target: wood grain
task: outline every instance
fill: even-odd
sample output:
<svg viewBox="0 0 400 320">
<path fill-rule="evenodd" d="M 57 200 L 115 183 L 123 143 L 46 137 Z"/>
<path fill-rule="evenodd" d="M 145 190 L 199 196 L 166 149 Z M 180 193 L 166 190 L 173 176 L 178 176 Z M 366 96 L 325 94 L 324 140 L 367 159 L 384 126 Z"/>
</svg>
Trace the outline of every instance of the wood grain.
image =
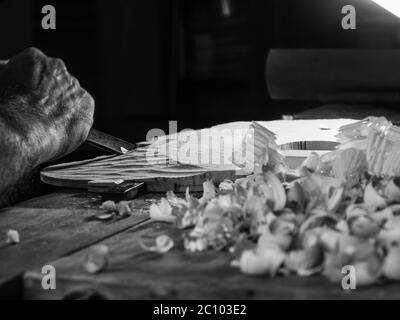
<svg viewBox="0 0 400 320">
<path fill-rule="evenodd" d="M 356 290 L 352 292 L 344 291 L 339 284 L 331 284 L 324 278 L 319 276 L 307 278 L 292 276 L 284 278 L 252 277 L 245 276 L 229 265 L 231 257 L 227 252 L 221 252 L 189 253 L 184 251 L 181 245 L 181 233 L 167 224 L 157 223 L 148 223 L 131 229 L 102 242 L 110 248 L 110 265 L 106 270 L 97 275 L 89 274 L 82 268 L 87 249 L 53 262 L 57 272 L 57 290 L 45 291 L 41 289 L 41 277 L 40 270 L 33 270 L 25 274 L 24 281 L 24 291 L 27 299 L 61 299 L 71 296 L 78 296 L 90 292 L 107 299 L 365 299 L 400 299 L 400 285 L 390 285 Z M 177 245 L 173 250 L 164 255 L 145 252 L 138 246 L 139 239 L 150 239 L 160 234 L 167 234 L 171 236 Z"/>
<path fill-rule="evenodd" d="M 124 219 L 105 222 L 92 219 L 94 215 L 105 211 L 99 208 L 101 200 L 98 196 L 70 191 L 71 192 L 61 192 L 30 200 L 11 208 L 7 208 L 0 211 L 0 234 L 3 239 L 0 243 L 0 297 L 10 298 L 10 294 L 18 292 L 15 288 L 10 292 L 10 284 L 2 291 L 2 286 L 14 281 L 14 287 L 18 285 L 18 277 L 25 271 L 32 268 L 41 266 L 55 259 L 85 247 L 147 220 L 148 216 L 145 209 L 149 206 L 149 197 L 136 200 L 135 205 L 137 209 L 136 214 Z M 17 230 L 20 234 L 21 242 L 15 245 L 9 245 L 5 243 L 6 232 L 11 229 Z"/>
<path fill-rule="evenodd" d="M 207 179 L 211 179 L 217 182 L 226 179 L 234 179 L 236 175 L 233 165 L 220 166 L 216 166 L 212 168 L 174 162 L 170 162 L 166 157 L 162 155 L 153 159 L 146 158 L 144 153 L 133 151 L 123 155 L 108 157 L 101 157 L 100 159 L 52 166 L 42 170 L 41 175 L 42 181 L 56 186 L 76 188 L 87 188 L 89 182 L 95 180 L 116 180 L 121 179 L 127 182 L 146 182 L 148 192 L 166 192 L 170 190 L 177 192 L 181 192 L 189 186 L 194 191 L 201 191 L 202 183 Z"/>
</svg>

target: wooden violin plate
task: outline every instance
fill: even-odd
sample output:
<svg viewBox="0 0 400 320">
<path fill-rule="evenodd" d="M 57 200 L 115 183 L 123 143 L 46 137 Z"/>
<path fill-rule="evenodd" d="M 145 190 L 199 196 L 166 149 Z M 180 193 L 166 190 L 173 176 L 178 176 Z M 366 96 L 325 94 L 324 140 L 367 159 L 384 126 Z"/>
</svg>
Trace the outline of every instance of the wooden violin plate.
<svg viewBox="0 0 400 320">
<path fill-rule="evenodd" d="M 243 137 L 251 122 L 235 122 L 195 131 L 191 131 L 182 141 L 177 133 L 160 138 L 149 146 L 130 151 L 123 155 L 98 157 L 90 160 L 56 165 L 45 168 L 41 173 L 42 181 L 49 184 L 62 187 L 87 189 L 89 182 L 99 180 L 123 180 L 127 182 L 146 182 L 147 190 L 153 192 L 164 192 L 171 190 L 183 193 L 188 186 L 191 191 L 201 191 L 204 179 L 211 179 L 217 183 L 226 179 L 233 180 L 243 174 L 232 162 L 229 152 L 236 149 L 242 142 Z M 277 134 L 277 143 L 287 149 L 289 145 L 307 145 L 312 148 L 316 146 L 320 149 L 319 153 L 327 152 L 333 148 L 339 126 L 355 122 L 351 119 L 336 119 L 332 120 L 292 120 L 264 121 L 257 122 Z M 204 136 L 215 133 L 215 130 L 235 132 L 242 132 L 243 134 L 232 134 L 232 139 L 223 143 L 204 143 Z M 317 150 L 281 150 L 288 155 L 288 163 L 292 167 L 301 162 L 309 152 Z M 188 147 L 191 155 L 191 162 L 183 151 L 188 151 Z M 308 141 L 312 143 L 297 143 L 297 141 Z M 326 148 L 320 148 L 325 140 Z M 206 162 L 198 160 L 206 158 Z"/>
<path fill-rule="evenodd" d="M 145 159 L 143 152 L 133 151 L 123 155 L 99 157 L 91 160 L 56 165 L 45 168 L 41 173 L 41 180 L 46 183 L 57 186 L 72 188 L 80 188 L 87 189 L 89 181 L 104 180 L 114 181 L 117 180 L 123 180 L 126 182 L 146 182 L 147 191 L 152 192 L 166 192 L 170 190 L 177 192 L 184 192 L 187 186 L 192 191 L 201 191 L 203 182 L 207 179 L 211 179 L 217 182 L 226 179 L 235 179 L 236 173 L 233 166 L 217 166 L 211 169 L 187 164 L 172 163 L 161 157 L 152 161 Z"/>
</svg>

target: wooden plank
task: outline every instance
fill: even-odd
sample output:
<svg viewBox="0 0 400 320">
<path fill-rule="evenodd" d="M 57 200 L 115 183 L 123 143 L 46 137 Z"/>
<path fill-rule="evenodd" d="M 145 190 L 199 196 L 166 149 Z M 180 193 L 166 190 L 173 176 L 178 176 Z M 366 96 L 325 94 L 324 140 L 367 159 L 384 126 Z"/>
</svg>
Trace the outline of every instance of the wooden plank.
<svg viewBox="0 0 400 320">
<path fill-rule="evenodd" d="M 115 221 L 101 221 L 93 220 L 93 216 L 105 211 L 99 208 L 101 201 L 100 197 L 84 193 L 79 193 L 72 191 L 65 191 L 33 199 L 13 207 L 0 210 L 0 237 L 4 239 L 7 231 L 11 229 L 16 229 L 20 233 L 21 243 L 14 245 L 8 245 L 3 239 L 0 244 L 0 297 L 10 298 L 10 286 L 5 283 L 14 282 L 14 286 L 18 286 L 18 278 L 24 271 L 41 266 L 48 262 L 85 247 L 138 224 L 148 219 L 148 215 L 144 209 L 148 208 L 151 195 L 135 200 L 135 214 L 130 217 Z M 18 290 L 12 289 L 15 294 Z"/>
<path fill-rule="evenodd" d="M 151 238 L 161 234 L 168 234 L 179 244 L 182 234 L 167 224 L 159 223 L 147 223 L 122 233 L 102 242 L 110 248 L 110 260 L 109 267 L 101 273 L 95 275 L 87 273 L 82 266 L 88 250 L 84 250 L 53 262 L 57 272 L 56 290 L 41 290 L 42 275 L 38 269 L 26 273 L 24 277 L 24 287 L 25 297 L 29 299 L 62 299 L 68 297 L 92 294 L 109 299 L 323 299 L 400 299 L 400 286 L 395 284 L 355 290 L 351 292 L 343 290 L 340 284 L 331 284 L 324 278 L 320 276 L 305 278 L 293 276 L 270 279 L 266 277 L 249 277 L 242 274 L 236 269 L 229 266 L 231 256 L 226 252 L 187 253 L 180 244 L 165 255 L 145 252 L 141 249 L 138 243 L 141 238 Z"/>
</svg>

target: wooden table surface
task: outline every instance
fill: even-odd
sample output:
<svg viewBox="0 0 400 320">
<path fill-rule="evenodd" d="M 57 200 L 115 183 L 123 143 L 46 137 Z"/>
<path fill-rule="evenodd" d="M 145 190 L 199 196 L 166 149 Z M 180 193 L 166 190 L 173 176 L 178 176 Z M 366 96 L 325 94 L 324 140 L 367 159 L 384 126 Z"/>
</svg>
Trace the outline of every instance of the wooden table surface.
<svg viewBox="0 0 400 320">
<path fill-rule="evenodd" d="M 182 234 L 168 224 L 149 221 L 146 213 L 151 199 L 159 198 L 160 195 L 148 194 L 136 200 L 135 215 L 118 221 L 96 221 L 90 218 L 101 210 L 99 198 L 82 192 L 69 190 L 30 200 L 8 209 L 4 209 L 0 216 L 0 234 L 4 234 L 10 228 L 18 230 L 21 236 L 21 244 L 9 246 L 2 243 L 0 247 L 0 298 L 53 299 L 66 299 L 70 297 L 99 297 L 107 299 L 321 299 L 385 299 L 400 299 L 400 285 L 394 284 L 356 290 L 351 292 L 343 290 L 340 285 L 330 283 L 321 276 L 303 278 L 295 276 L 274 278 L 245 276 L 230 265 L 231 256 L 226 252 L 189 253 L 182 249 Z M 90 274 L 85 270 L 83 265 L 86 256 L 92 245 L 101 243 L 107 245 L 110 251 L 109 266 L 99 274 Z M 178 245 L 165 255 L 146 252 L 138 245 L 140 239 L 152 238 L 161 234 L 170 235 Z M 46 264 L 52 264 L 56 269 L 56 290 L 42 290 L 42 266 Z"/>
<path fill-rule="evenodd" d="M 153 237 L 160 234 L 168 234 L 179 244 L 182 235 L 167 224 L 151 222 L 148 218 L 147 210 L 152 199 L 160 198 L 159 194 L 146 194 L 135 201 L 135 213 L 130 217 L 116 221 L 95 221 L 92 216 L 102 211 L 99 207 L 101 203 L 100 197 L 76 190 L 64 190 L 33 199 L 8 208 L 0 210 L 0 234 L 3 238 L 9 229 L 19 230 L 21 241 L 18 245 L 7 245 L 4 240 L 0 242 L 0 299 L 26 298 L 31 299 L 61 299 L 71 297 L 93 297 L 135 299 L 155 298 L 164 299 L 351 299 L 400 299 L 400 284 L 391 284 L 345 292 L 340 285 L 332 284 L 320 276 L 304 278 L 293 276 L 270 279 L 266 277 L 247 277 L 229 265 L 230 257 L 228 253 L 207 252 L 203 253 L 187 253 L 179 245 L 163 256 L 143 251 L 138 244 L 139 238 Z M 110 248 L 110 262 L 107 269 L 96 275 L 87 273 L 83 267 L 84 258 L 92 245 L 100 243 L 105 244 Z M 43 290 L 41 284 L 43 275 L 41 269 L 44 264 L 54 265 L 56 269 L 56 290 Z"/>
<path fill-rule="evenodd" d="M 62 299 L 66 297 L 84 295 L 90 292 L 106 299 L 277 299 L 370 299 L 381 299 L 385 298 L 400 299 L 400 285 L 394 285 L 377 287 L 349 292 L 342 289 L 341 285 L 331 284 L 322 276 L 307 278 L 293 276 L 285 278 L 251 277 L 245 276 L 236 269 L 230 266 L 231 256 L 228 252 L 220 252 L 210 251 L 202 253 L 192 253 L 184 251 L 181 242 L 182 237 L 181 233 L 167 224 L 163 223 L 147 222 L 120 233 L 101 242 L 110 248 L 110 260 L 108 268 L 99 274 L 90 274 L 84 270 L 83 263 L 89 249 L 85 249 L 63 258 L 57 260 L 52 263 L 57 271 L 57 289 L 52 291 L 41 289 L 42 275 L 38 269 L 26 273 L 24 279 L 24 293 L 26 298 L 55 299 Z M 160 234 L 168 234 L 178 245 L 166 254 L 159 254 L 144 251 L 138 244 L 139 240 L 145 238 L 153 238 Z"/>
<path fill-rule="evenodd" d="M 22 277 L 24 272 L 44 265 L 63 256 L 67 256 L 75 252 L 112 236 L 148 220 L 147 214 L 143 211 L 148 205 L 148 198 L 153 196 L 149 194 L 137 200 L 137 214 L 125 219 L 111 222 L 96 221 L 92 218 L 96 213 L 103 212 L 99 207 L 101 203 L 101 198 L 79 191 L 70 191 L 66 190 L 29 200 L 9 208 L 0 210 L 0 233 L 4 240 L 0 242 L 0 298 L 19 298 L 24 296 Z M 9 245 L 5 243 L 6 232 L 11 229 L 17 230 L 20 234 L 21 242 L 15 245 Z"/>
</svg>

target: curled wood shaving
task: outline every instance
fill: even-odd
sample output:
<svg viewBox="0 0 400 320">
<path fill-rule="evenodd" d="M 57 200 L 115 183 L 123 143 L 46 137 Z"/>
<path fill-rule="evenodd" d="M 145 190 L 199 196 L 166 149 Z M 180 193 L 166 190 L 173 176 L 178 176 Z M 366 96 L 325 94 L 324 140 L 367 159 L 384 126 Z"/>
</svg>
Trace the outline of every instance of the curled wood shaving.
<svg viewBox="0 0 400 320">
<path fill-rule="evenodd" d="M 109 248 L 105 245 L 96 245 L 89 249 L 89 253 L 85 256 L 83 265 L 86 271 L 93 274 L 98 273 L 104 270 L 108 266 L 109 260 Z"/>
<path fill-rule="evenodd" d="M 9 230 L 6 234 L 6 243 L 9 244 L 18 244 L 20 241 L 20 236 L 18 231 L 14 230 Z"/>
<path fill-rule="evenodd" d="M 176 216 L 172 215 L 172 207 L 168 201 L 164 198 L 162 198 L 159 204 L 152 204 L 150 207 L 150 216 L 154 221 L 158 221 L 171 223 L 175 222 L 176 218 Z"/>
<path fill-rule="evenodd" d="M 169 236 L 165 235 L 159 235 L 161 236 L 157 236 L 155 240 L 153 245 L 147 245 L 142 239 L 139 243 L 143 250 L 157 253 L 162 254 L 167 252 L 171 250 L 174 246 L 174 242 Z"/>
</svg>

